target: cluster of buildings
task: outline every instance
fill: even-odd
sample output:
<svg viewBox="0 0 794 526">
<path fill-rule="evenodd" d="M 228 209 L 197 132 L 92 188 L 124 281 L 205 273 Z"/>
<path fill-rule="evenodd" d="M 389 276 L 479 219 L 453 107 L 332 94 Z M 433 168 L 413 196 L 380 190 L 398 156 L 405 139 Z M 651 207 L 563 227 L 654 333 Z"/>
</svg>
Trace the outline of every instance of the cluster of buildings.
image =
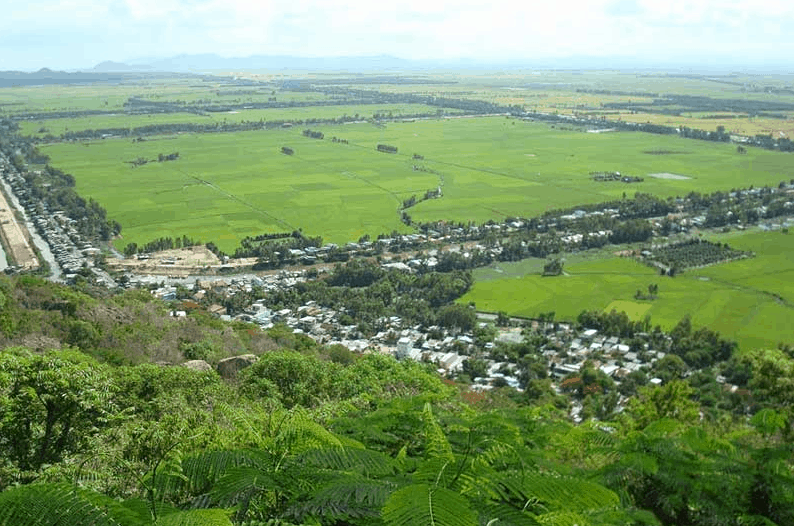
<svg viewBox="0 0 794 526">
<path fill-rule="evenodd" d="M 87 268 L 98 283 L 111 287 L 116 285 L 112 277 L 101 269 L 94 267 L 94 258 L 101 253 L 100 249 L 94 247 L 80 235 L 74 226 L 76 221 L 68 217 L 61 211 L 51 211 L 46 202 L 35 198 L 26 180 L 6 158 L 0 154 L 0 177 L 14 200 L 23 208 L 28 219 L 35 228 L 36 232 L 46 243 L 52 256 L 48 262 L 51 266 L 55 265 L 63 274 L 66 280 L 72 279 Z M 51 254 L 44 253 L 45 259 Z"/>
<path fill-rule="evenodd" d="M 472 390 L 482 391 L 506 385 L 520 390 L 519 365 L 505 360 L 499 346 L 522 343 L 527 330 L 544 334 L 545 344 L 535 351 L 542 355 L 548 365 L 547 373 L 557 384 L 567 377 L 576 376 L 587 362 L 617 382 L 634 371 L 650 371 L 657 360 L 664 358 L 665 352 L 654 349 L 649 334 L 638 333 L 633 340 L 634 347 L 614 336 L 606 336 L 593 329 L 580 330 L 570 324 L 532 321 L 524 328 L 497 328 L 489 342 L 468 332 L 447 329 L 437 326 L 425 327 L 407 325 L 399 316 L 384 317 L 377 322 L 378 332 L 370 336 L 363 335 L 357 325 L 343 323 L 343 312 L 309 301 L 295 309 L 273 310 L 263 298 L 244 307 L 241 313 L 229 317 L 224 306 L 212 304 L 208 310 L 227 320 L 237 320 L 256 324 L 264 330 L 283 323 L 296 334 L 303 334 L 324 345 L 341 345 L 355 352 L 378 352 L 392 355 L 399 359 L 411 359 L 435 364 L 440 374 L 453 377 L 463 372 L 465 360 L 474 356 L 485 363 L 485 375 L 473 379 Z M 307 279 L 306 271 L 283 271 L 269 276 L 246 276 L 223 280 L 194 280 L 193 299 L 200 302 L 210 290 L 232 296 L 259 287 L 272 291 L 287 289 Z M 154 295 L 165 300 L 176 299 L 176 286 L 166 285 L 153 290 Z M 486 327 L 491 320 L 480 321 L 480 328 Z M 144 280 L 135 283 L 140 286 L 152 285 Z M 662 383 L 659 378 L 651 378 L 650 383 Z M 175 311 L 176 316 L 185 314 Z"/>
</svg>

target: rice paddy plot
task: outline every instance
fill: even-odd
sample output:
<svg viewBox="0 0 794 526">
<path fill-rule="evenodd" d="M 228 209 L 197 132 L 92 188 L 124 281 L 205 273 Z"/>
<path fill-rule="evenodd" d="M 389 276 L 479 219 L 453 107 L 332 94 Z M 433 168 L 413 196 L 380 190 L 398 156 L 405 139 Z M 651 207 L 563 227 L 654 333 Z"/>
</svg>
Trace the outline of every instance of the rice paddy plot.
<svg viewBox="0 0 794 526">
<path fill-rule="evenodd" d="M 480 311 L 504 311 L 512 315 L 535 317 L 541 313 L 554 311 L 558 319 L 575 319 L 582 310 L 625 311 L 632 319 L 640 319 L 649 314 L 653 323 L 669 330 L 685 315 L 690 315 L 695 326 L 706 326 L 739 343 L 741 349 L 777 346 L 779 342 L 794 343 L 794 284 L 794 236 L 787 236 L 779 232 L 745 232 L 714 237 L 713 241 L 727 241 L 732 248 L 756 251 L 756 258 L 729 262 L 686 272 L 674 278 L 660 276 L 653 270 L 630 259 L 609 257 L 594 261 L 566 262 L 564 276 L 543 277 L 536 273 L 517 276 L 504 268 L 507 264 L 499 263 L 507 277 L 500 279 L 492 272 L 495 265 L 475 271 L 475 286 L 460 302 L 474 302 Z M 658 285 L 658 297 L 653 301 L 635 300 L 636 291 L 645 292 L 651 283 Z"/>
<path fill-rule="evenodd" d="M 50 164 L 76 176 L 78 192 L 106 206 L 110 217 L 121 223 L 125 242 L 145 242 L 170 232 L 214 242 L 231 251 L 242 236 L 294 228 L 335 243 L 356 240 L 362 235 L 412 231 L 401 222 L 398 209 L 404 199 L 441 187 L 442 198 L 423 201 L 408 210 L 414 221 L 474 221 L 501 220 L 508 216 L 530 217 L 551 209 L 606 201 L 639 191 L 668 196 L 753 185 L 777 184 L 790 169 L 790 155 L 751 148 L 742 156 L 732 146 L 642 133 L 586 134 L 503 117 L 418 120 L 375 126 L 368 123 L 311 127 L 325 134 L 323 141 L 301 136 L 300 128 L 217 134 L 183 134 L 137 142 L 121 139 L 47 145 L 40 148 L 53 159 Z M 652 173 L 686 174 L 690 179 L 647 179 L 638 184 L 594 182 L 588 173 L 607 170 L 642 176 Z M 131 168 L 128 162 L 142 156 L 149 159 L 179 151 L 179 160 Z M 397 154 L 377 152 L 378 143 L 397 147 Z M 283 145 L 295 149 L 292 156 L 280 153 Z M 682 153 L 651 155 L 644 152 L 661 150 Z M 348 144 L 332 143 L 333 136 L 347 140 Z M 200 180 L 212 184 L 196 187 Z"/>
</svg>

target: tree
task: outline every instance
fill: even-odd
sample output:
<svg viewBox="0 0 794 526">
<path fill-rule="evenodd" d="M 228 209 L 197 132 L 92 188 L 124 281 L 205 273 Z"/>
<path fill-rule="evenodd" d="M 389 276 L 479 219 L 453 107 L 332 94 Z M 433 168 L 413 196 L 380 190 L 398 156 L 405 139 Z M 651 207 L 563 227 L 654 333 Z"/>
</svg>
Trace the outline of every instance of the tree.
<svg viewBox="0 0 794 526">
<path fill-rule="evenodd" d="M 510 327 L 511 323 L 510 317 L 503 311 L 499 311 L 497 314 L 496 325 L 500 327 Z"/>
<path fill-rule="evenodd" d="M 444 327 L 457 328 L 464 331 L 472 331 L 476 324 L 476 315 L 475 311 L 467 306 L 459 304 L 453 304 L 441 308 L 438 313 L 438 323 Z"/>
<path fill-rule="evenodd" d="M 469 357 L 463 361 L 462 367 L 463 373 L 468 375 L 471 380 L 481 377 L 486 377 L 488 373 L 488 364 L 485 360 Z"/>
<path fill-rule="evenodd" d="M 112 412 L 111 397 L 112 387 L 106 369 L 87 356 L 70 350 L 34 354 L 24 349 L 5 350 L 0 359 L 0 451 L 20 472 L 23 482 L 36 478 L 36 472 L 45 465 L 59 462 L 67 457 L 84 451 L 89 440 L 106 425 Z"/>
<path fill-rule="evenodd" d="M 674 380 L 662 386 L 652 386 L 640 388 L 636 397 L 630 399 L 626 412 L 633 417 L 634 424 L 640 429 L 644 428 L 652 423 L 662 419 L 673 419 L 685 423 L 691 424 L 698 420 L 698 405 L 691 399 L 696 392 L 686 383 L 679 380 Z"/>
<path fill-rule="evenodd" d="M 563 270 L 563 264 L 562 259 L 556 258 L 551 260 L 544 264 L 543 271 L 543 276 L 556 276 L 562 274 Z"/>
<path fill-rule="evenodd" d="M 773 409 L 780 412 L 786 420 L 786 424 L 783 428 L 784 436 L 790 439 L 794 430 L 794 376 L 794 360 L 782 350 L 765 350 L 758 349 L 745 352 L 738 362 L 750 366 L 750 377 L 747 384 L 759 406 L 763 408 Z"/>
</svg>

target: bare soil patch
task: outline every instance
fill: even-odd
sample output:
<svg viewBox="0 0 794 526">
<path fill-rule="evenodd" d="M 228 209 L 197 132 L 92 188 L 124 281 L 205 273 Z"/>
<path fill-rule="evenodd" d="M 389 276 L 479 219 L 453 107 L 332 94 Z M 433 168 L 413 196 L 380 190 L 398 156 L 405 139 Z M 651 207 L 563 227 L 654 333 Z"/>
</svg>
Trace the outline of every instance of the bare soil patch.
<svg viewBox="0 0 794 526">
<path fill-rule="evenodd" d="M 26 226 L 17 220 L 14 209 L 11 208 L 3 193 L 0 191 L 0 235 L 2 235 L 3 242 L 7 250 L 18 266 L 30 269 L 39 267 L 39 261 L 30 243 Z"/>
<path fill-rule="evenodd" d="M 208 267 L 216 269 L 220 266 L 222 261 L 204 245 L 177 249 L 172 249 L 120 260 L 116 259 L 108 259 L 108 265 L 120 270 L 125 270 L 136 272 L 149 271 L 155 273 L 166 273 L 176 275 L 186 275 L 198 269 L 204 269 Z"/>
<path fill-rule="evenodd" d="M 668 150 L 662 149 L 656 149 L 652 150 L 646 150 L 642 152 L 649 155 L 664 155 L 681 154 L 685 154 L 690 153 L 685 151 Z"/>
<path fill-rule="evenodd" d="M 668 173 L 655 173 L 653 174 L 648 174 L 649 178 L 650 177 L 661 179 L 676 180 L 687 180 L 692 178 L 683 175 Z"/>
</svg>

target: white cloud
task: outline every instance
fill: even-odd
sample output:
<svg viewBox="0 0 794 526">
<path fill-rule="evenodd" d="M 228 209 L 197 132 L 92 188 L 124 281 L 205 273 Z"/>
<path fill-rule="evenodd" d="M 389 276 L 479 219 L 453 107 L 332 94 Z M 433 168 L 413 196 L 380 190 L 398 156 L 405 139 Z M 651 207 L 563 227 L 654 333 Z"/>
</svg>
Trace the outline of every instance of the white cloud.
<svg viewBox="0 0 794 526">
<path fill-rule="evenodd" d="M 222 55 L 285 54 L 314 56 L 333 55 L 390 54 L 410 58 L 536 58 L 570 56 L 657 56 L 686 57 L 738 53 L 772 53 L 782 57 L 794 47 L 794 2 L 783 0 L 752 1 L 740 0 L 583 0 L 576 2 L 499 0 L 489 3 L 478 0 L 410 0 L 380 3 L 368 0 L 64 0 L 35 0 L 31 2 L 14 2 L 0 22 L 0 66 L 59 56 L 62 62 L 83 60 L 106 59 L 121 60 L 137 56 L 214 52 Z"/>
</svg>

